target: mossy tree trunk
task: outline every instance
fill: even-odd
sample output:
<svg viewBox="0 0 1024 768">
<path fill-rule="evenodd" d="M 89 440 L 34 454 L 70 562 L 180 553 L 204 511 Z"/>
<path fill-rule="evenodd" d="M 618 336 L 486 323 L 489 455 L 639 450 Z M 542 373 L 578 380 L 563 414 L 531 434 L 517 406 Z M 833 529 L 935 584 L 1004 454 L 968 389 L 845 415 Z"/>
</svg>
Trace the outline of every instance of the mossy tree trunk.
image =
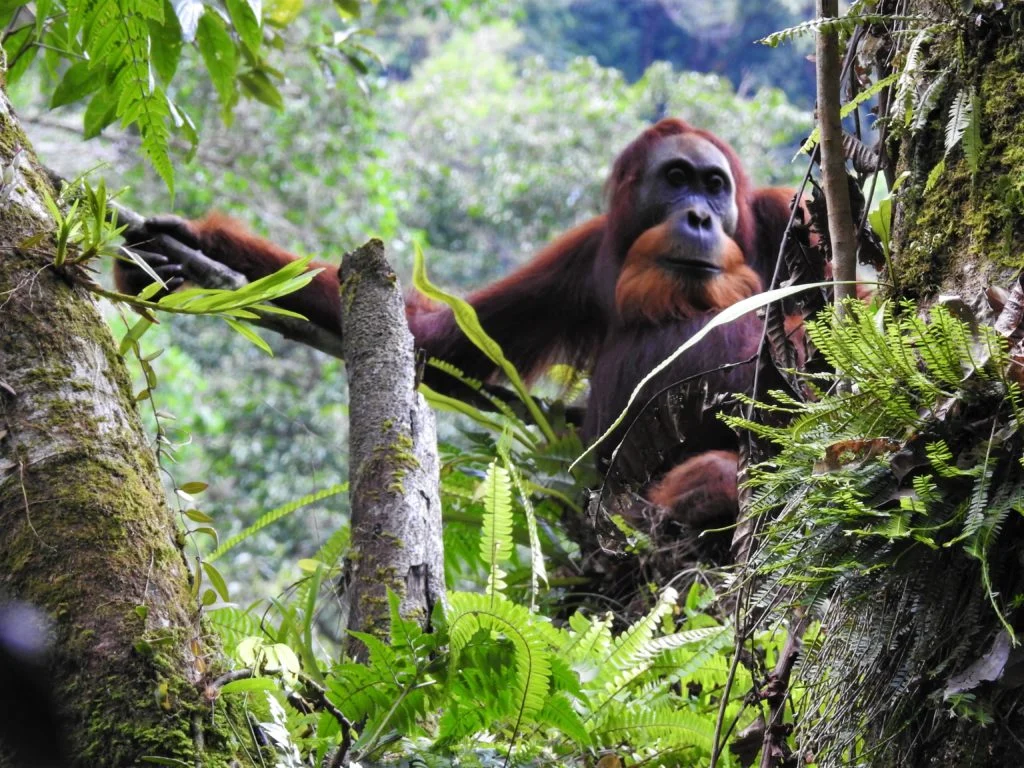
<svg viewBox="0 0 1024 768">
<path fill-rule="evenodd" d="M 138 766 L 146 756 L 173 758 L 189 765 L 251 765 L 259 748 L 239 742 L 232 734 L 249 734 L 247 726 L 229 728 L 230 708 L 207 697 L 208 683 L 217 659 L 216 646 L 202 627 L 173 517 L 165 503 L 154 455 L 141 429 L 125 369 L 94 301 L 71 274 L 55 269 L 52 237 L 22 249 L 29 237 L 55 228 L 42 200 L 48 186 L 28 148 L 12 161 L 27 142 L 5 93 L 0 88 L 0 163 L 5 169 L 0 220 L 0 588 L 4 596 L 30 602 L 48 614 L 54 625 L 53 671 L 73 766 Z"/>
<path fill-rule="evenodd" d="M 849 703 L 829 725 L 833 734 L 845 730 L 845 754 L 859 753 L 858 764 L 876 766 L 1024 766 L 1024 679 L 1019 674 L 1022 651 L 1014 645 L 993 606 L 997 604 L 1019 640 L 1024 636 L 1019 596 L 1024 595 L 1024 570 L 1019 539 L 1024 527 L 1015 513 L 995 538 L 987 557 L 993 587 L 985 589 L 979 561 L 957 547 L 931 551 L 923 547 L 882 573 L 863 576 L 877 581 L 873 599 L 846 603 L 841 589 L 825 627 L 826 636 L 855 627 L 881 627 L 889 647 L 848 649 L 841 659 L 831 657 L 807 673 L 811 684 L 839 690 L 835 700 Z M 963 301 L 978 319 L 991 323 L 995 318 L 985 294 L 990 285 L 1009 289 L 1024 268 L 1024 37 L 1021 33 L 1024 1 L 976 4 L 966 13 L 962 4 L 932 2 L 884 3 L 881 10 L 902 15 L 919 13 L 933 20 L 897 37 L 882 36 L 879 58 L 902 68 L 918 31 L 928 26 L 930 34 L 918 41 L 920 58 L 913 89 L 920 94 L 941 78 L 939 99 L 933 104 L 922 127 L 894 124 L 888 149 L 905 181 L 896 197 L 890 298 L 911 298 L 926 306 L 951 295 Z M 959 98 L 975 105 L 981 141 L 980 154 L 961 140 L 947 152 L 945 135 L 953 102 Z M 877 705 L 873 712 L 852 702 L 870 685 Z M 994 476 L 993 483 L 1019 483 L 1019 470 Z M 846 765 L 845 757 L 832 753 L 820 765 Z M 990 434 L 964 436 L 984 449 Z M 813 754 L 813 738 L 802 745 Z"/>
<path fill-rule="evenodd" d="M 343 600 L 347 610 L 347 629 L 366 632 L 387 642 L 390 637 L 389 591 L 398 597 L 400 614 L 428 630 L 434 606 L 445 601 L 444 562 L 436 430 L 433 413 L 417 389 L 416 361 L 402 293 L 379 240 L 373 240 L 345 257 L 341 269 L 345 361 L 349 380 L 352 549 L 345 562 Z M 367 649 L 362 641 L 352 637 L 346 645 L 347 654 L 364 661 Z"/>
</svg>

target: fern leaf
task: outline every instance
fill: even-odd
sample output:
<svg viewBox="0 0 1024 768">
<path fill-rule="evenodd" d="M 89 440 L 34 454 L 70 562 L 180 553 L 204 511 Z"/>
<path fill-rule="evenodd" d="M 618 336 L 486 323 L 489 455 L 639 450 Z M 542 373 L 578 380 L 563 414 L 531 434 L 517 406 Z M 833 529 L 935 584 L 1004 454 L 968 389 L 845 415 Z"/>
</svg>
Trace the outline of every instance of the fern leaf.
<svg viewBox="0 0 1024 768">
<path fill-rule="evenodd" d="M 816 18 L 773 33 L 756 42 L 774 48 L 784 42 L 788 42 L 801 37 L 815 34 L 819 32 L 838 32 L 849 35 L 858 25 L 878 23 L 891 24 L 897 19 L 912 22 L 922 21 L 925 17 L 917 16 L 895 16 L 876 14 L 859 14 L 832 18 Z"/>
<path fill-rule="evenodd" d="M 610 651 L 600 665 L 598 675 L 588 687 L 597 693 L 599 699 L 606 700 L 614 696 L 648 668 L 654 655 L 658 649 L 650 642 L 663 616 L 672 610 L 678 598 L 677 592 L 671 588 L 666 588 L 661 595 L 658 602 L 650 612 L 632 625 L 627 630 L 614 640 Z"/>
<path fill-rule="evenodd" d="M 946 155 L 960 142 L 971 120 L 972 106 L 971 91 L 966 89 L 958 92 L 951 104 L 945 130 L 944 146 Z"/>
<path fill-rule="evenodd" d="M 222 556 L 241 542 L 249 538 L 260 530 L 305 506 L 339 494 L 348 490 L 348 482 L 336 484 L 317 492 L 309 494 L 287 503 L 264 514 L 257 521 L 223 543 L 205 559 L 210 563 Z"/>
<path fill-rule="evenodd" d="M 916 93 L 922 79 L 920 63 L 921 59 L 921 51 L 924 44 L 932 39 L 935 31 L 935 27 L 927 27 L 919 32 L 914 38 L 908 48 L 904 65 L 901 70 L 894 101 L 894 105 L 898 111 L 894 116 L 898 118 L 904 111 L 906 115 L 905 120 L 910 120 L 912 113 L 912 94 Z"/>
<path fill-rule="evenodd" d="M 485 595 L 470 593 L 450 593 L 449 608 L 446 615 L 449 629 L 450 667 L 453 675 L 458 668 L 459 656 L 472 638 L 481 630 L 500 634 L 510 641 L 514 649 L 515 681 L 514 691 L 517 702 L 517 717 L 520 721 L 531 718 L 541 711 L 546 701 L 551 673 L 551 650 L 545 638 L 545 630 L 538 619 L 523 606 L 514 604 L 500 595 Z"/>
<path fill-rule="evenodd" d="M 506 586 L 504 580 L 506 574 L 500 567 L 511 558 L 513 546 L 512 533 L 512 519 L 511 482 L 508 470 L 495 460 L 490 465 L 479 492 L 485 508 L 480 543 L 481 555 L 488 568 L 487 595 L 502 594 Z"/>
<path fill-rule="evenodd" d="M 97 77 L 102 77 L 109 83 L 112 97 L 116 99 L 114 112 L 124 126 L 135 124 L 141 135 L 143 152 L 173 194 L 173 169 L 168 152 L 170 132 L 171 108 L 165 92 L 155 85 L 151 65 L 149 21 L 162 25 L 164 5 L 158 0 L 99 0 L 94 5 L 84 7 L 82 22 L 83 48 Z M 75 12 L 83 12 L 83 6 L 76 5 Z"/>
<path fill-rule="evenodd" d="M 935 165 L 929 173 L 925 185 L 924 192 L 927 193 L 933 189 L 945 171 L 945 158 L 943 158 Z"/>
<path fill-rule="evenodd" d="M 531 566 L 531 608 L 534 607 L 539 588 L 539 582 L 543 581 L 547 587 L 548 579 L 537 524 L 536 515 L 531 499 L 519 470 L 512 462 L 508 447 L 504 439 L 498 444 L 498 451 L 519 497 L 524 512 L 527 532 L 530 544 Z"/>
<path fill-rule="evenodd" d="M 963 136 L 964 153 L 971 171 L 975 174 L 979 171 L 981 151 L 983 147 L 980 130 L 981 117 L 980 98 L 976 90 L 971 89 L 971 104 L 969 112 L 969 121 Z"/>
<path fill-rule="evenodd" d="M 576 662 L 589 658 L 599 659 L 605 656 L 612 643 L 611 627 L 614 620 L 614 615 L 610 611 L 602 617 L 593 617 L 589 619 L 582 614 L 578 612 L 570 616 L 569 623 L 573 631 L 569 643 L 560 649 L 560 654 L 567 657 Z"/>
<path fill-rule="evenodd" d="M 913 106 L 912 113 L 908 112 L 908 116 L 911 120 L 910 125 L 912 132 L 917 133 L 925 127 L 929 116 L 943 94 L 948 82 L 948 73 L 942 71 L 917 97 Z"/>
<path fill-rule="evenodd" d="M 695 747 L 706 753 L 711 753 L 714 740 L 713 718 L 701 718 L 697 713 L 665 708 L 660 709 L 626 710 L 616 713 L 595 731 L 595 737 L 603 744 L 610 745 L 623 743 L 642 744 L 656 743 L 659 749 L 671 747 Z"/>
<path fill-rule="evenodd" d="M 240 641 L 246 637 L 267 637 L 260 624 L 249 612 L 232 606 L 226 606 L 205 611 L 204 615 L 210 622 L 224 643 L 226 650 L 231 654 Z"/>
<path fill-rule="evenodd" d="M 548 698 L 541 711 L 537 714 L 536 721 L 540 724 L 553 727 L 576 742 L 580 746 L 587 747 L 591 745 L 593 740 L 583 721 L 564 692 L 560 692 Z"/>
</svg>

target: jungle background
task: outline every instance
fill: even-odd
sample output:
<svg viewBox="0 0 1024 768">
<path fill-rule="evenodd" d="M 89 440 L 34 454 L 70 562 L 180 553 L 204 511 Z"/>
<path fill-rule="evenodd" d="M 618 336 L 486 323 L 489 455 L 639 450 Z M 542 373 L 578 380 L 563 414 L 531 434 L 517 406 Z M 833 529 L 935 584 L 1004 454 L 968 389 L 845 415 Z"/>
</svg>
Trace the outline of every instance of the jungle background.
<svg viewBox="0 0 1024 768">
<path fill-rule="evenodd" d="M 534 0 L 516 3 L 364 3 L 358 18 L 339 4 L 319 2 L 265 4 L 265 14 L 293 15 L 268 63 L 285 76 L 275 95 L 253 90 L 271 104 L 233 94 L 226 102 L 199 54 L 186 47 L 172 92 L 194 121 L 200 141 L 195 156 L 186 162 L 188 142 L 179 138 L 175 158 L 175 197 L 140 154 L 138 134 L 112 126 L 83 144 L 81 105 L 50 109 L 50 95 L 66 69 L 59 62 L 31 69 L 10 91 L 41 160 L 69 179 L 91 168 L 113 189 L 126 188 L 120 202 L 147 215 L 168 211 L 195 218 L 213 210 L 229 213 L 293 252 L 335 261 L 371 236 L 380 237 L 407 287 L 414 242 L 424 248 L 433 281 L 461 294 L 510 271 L 553 237 L 600 211 L 602 185 L 616 153 L 646 125 L 664 116 L 678 116 L 718 134 L 736 149 L 756 184 L 794 184 L 805 170 L 793 157 L 810 130 L 814 88 L 811 37 L 772 49 L 755 41 L 808 18 L 813 3 L 797 0 L 723 2 L 694 13 L 691 4 L 674 0 Z M 176 450 L 175 476 L 209 482 L 203 507 L 215 517 L 222 542 L 265 514 L 347 478 L 347 401 L 342 362 L 268 334 L 273 358 L 210 318 L 165 319 L 143 339 L 147 351 L 165 350 L 154 363 L 161 383 L 154 401 L 176 420 L 168 425 Z M 294 563 L 312 554 L 345 519 L 345 495 L 308 505 L 239 543 L 218 563 L 239 603 L 278 595 L 300 575 Z M 442 424 L 442 440 L 461 440 L 451 417 Z"/>
<path fill-rule="evenodd" d="M 27 639 L 36 656 L 0 656 L 0 764 L 59 765 L 656 765 L 1019 765 L 1024 758 L 1020 636 L 1024 323 L 1022 268 L 1024 2 L 863 0 L 847 7 L 729 3 L 407 3 L 111 0 L 3 4 L 6 78 L 20 110 L 0 97 L 0 518 L 1 589 L 24 602 L 0 605 L 0 650 L 9 655 L 24 612 L 53 623 Z M 458 307 L 427 279 L 459 291 L 509 270 L 554 234 L 598 210 L 607 163 L 640 128 L 669 113 L 710 128 L 737 148 L 757 183 L 795 183 L 810 161 L 789 162 L 810 128 L 811 80 L 816 79 L 821 152 L 831 213 L 860 188 L 874 201 L 855 217 L 883 278 L 878 301 L 829 310 L 827 286 L 796 304 L 812 316 L 803 339 L 776 332 L 797 284 L 751 298 L 774 337 L 763 363 L 792 378 L 775 410 L 731 409 L 750 479 L 739 502 L 758 544 L 722 571 L 672 560 L 659 572 L 653 536 L 619 524 L 613 550 L 598 546 L 579 497 L 598 481 L 574 460 L 584 451 L 557 403 L 537 403 L 505 368 L 516 395 L 488 409 L 432 398 L 463 418 L 442 423 L 436 535 L 396 537 L 400 522 L 382 498 L 408 493 L 409 435 L 382 446 L 398 474 L 368 472 L 387 487 L 352 495 L 351 515 L 372 514 L 348 536 L 345 477 L 368 465 L 345 453 L 346 434 L 367 435 L 366 406 L 346 412 L 345 375 L 383 409 L 414 393 L 412 356 L 357 382 L 364 370 L 271 338 L 276 357 L 242 320 L 303 280 L 300 263 L 229 293 L 199 287 L 161 297 L 112 295 L 98 265 L 126 252 L 109 218 L 109 190 L 139 213 L 228 211 L 294 251 L 335 259 L 375 233 L 422 292 Z M 443 507 L 447 591 L 430 559 L 413 564 L 434 577 L 430 594 L 395 583 L 406 604 L 388 603 L 382 586 L 414 572 L 395 565 L 406 550 L 439 540 Z M 822 250 L 785 247 L 781 255 L 790 274 L 825 262 Z M 818 204 L 817 233 L 829 232 L 836 268 L 855 261 Z M 88 180 L 59 192 L 28 146 L 65 179 L 96 166 Z M 543 392 L 580 393 L 580 381 L 562 368 Z M 382 281 L 403 331 L 402 302 L 387 270 Z M 366 623 L 344 621 L 352 606 L 373 608 Z M 112 298 L 106 331 L 94 297 Z M 372 426 L 375 439 L 392 436 L 391 418 Z M 379 592 L 370 603 L 352 597 L 370 582 Z M 368 326 L 345 321 L 346 344 Z M 887 140 L 871 146 L 874 116 Z M 858 140 L 840 137 L 841 113 Z M 356 248 L 343 270 L 375 249 Z M 178 321 L 169 312 L 218 315 Z M 749 41 L 767 33 L 774 52 Z"/>
</svg>

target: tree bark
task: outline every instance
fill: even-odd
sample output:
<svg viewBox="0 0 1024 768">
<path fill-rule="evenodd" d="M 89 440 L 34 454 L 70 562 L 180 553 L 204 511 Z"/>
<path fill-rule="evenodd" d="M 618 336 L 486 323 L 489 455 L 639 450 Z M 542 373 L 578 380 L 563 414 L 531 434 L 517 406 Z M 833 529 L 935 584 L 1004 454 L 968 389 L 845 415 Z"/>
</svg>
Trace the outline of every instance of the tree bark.
<svg viewBox="0 0 1024 768">
<path fill-rule="evenodd" d="M 55 194 L 32 154 L 4 91 L 0 88 L 0 163 L 4 168 L 0 222 L 0 587 L 7 596 L 35 604 L 51 618 L 54 628 L 52 669 L 70 754 L 68 764 L 91 767 L 139 765 L 147 755 L 175 759 L 191 765 L 252 765 L 258 746 L 241 744 L 233 733 L 249 734 L 248 726 L 228 728 L 225 705 L 217 706 L 204 694 L 218 651 L 201 622 L 177 528 L 163 497 L 155 457 L 141 429 L 128 378 L 114 342 L 89 293 L 77 284 L 74 273 L 53 268 L 54 244 L 50 236 L 30 247 L 19 247 L 27 238 L 55 227 L 43 203 L 43 193 Z M 18 691 L 3 693 L 17 702 Z"/>
<path fill-rule="evenodd" d="M 848 765 L 952 768 L 1024 765 L 1024 681 L 1019 672 L 1023 658 L 993 607 L 996 602 L 1020 640 L 1022 623 L 1018 597 L 1024 593 L 1019 543 L 1022 521 L 1013 512 L 987 552 L 987 569 L 994 583 L 986 590 L 980 562 L 955 545 L 934 550 L 922 546 L 883 570 L 849 579 L 860 600 L 852 600 L 844 587 L 833 595 L 823 625 L 822 648 L 802 672 L 810 705 L 800 746 L 802 757 L 823 766 Z M 982 321 L 994 320 L 985 295 L 989 285 L 1008 287 L 1024 270 L 1023 189 L 1019 181 L 1024 159 L 1024 125 L 1019 116 L 1024 99 L 1024 48 L 1017 28 L 1024 1 L 982 5 L 950 18 L 950 5 L 920 1 L 882 4 L 881 12 L 930 16 L 931 38 L 922 47 L 913 89 L 922 94 L 938 77 L 947 79 L 941 96 L 917 131 L 896 123 L 889 154 L 909 177 L 898 195 L 892 245 L 891 298 L 913 298 L 924 308 L 944 296 L 955 295 Z M 953 99 L 972 88 L 977 93 L 982 144 L 977 170 L 972 170 L 961 145 L 947 151 L 944 135 Z M 1019 457 L 1003 450 L 988 498 L 997 498 L 1000 492 L 1019 493 Z M 905 31 L 875 47 L 879 57 L 900 64 L 917 34 Z M 985 455 L 989 432 L 962 436 Z M 880 636 L 886 642 L 859 645 L 854 640 Z M 829 752 L 823 752 L 819 732 L 828 731 Z"/>
<path fill-rule="evenodd" d="M 406 319 L 404 299 L 395 274 L 385 260 L 382 242 L 374 239 L 345 258 L 340 269 L 344 329 L 344 358 L 349 379 L 352 555 L 346 559 L 344 595 L 348 613 L 348 629 L 366 632 L 388 641 L 390 626 L 388 590 L 400 597 L 400 612 L 406 618 L 414 617 L 427 629 L 433 607 L 445 598 L 439 474 L 434 415 L 418 391 L 413 341 Z M 346 649 L 356 659 L 366 657 L 364 644 L 353 638 Z"/>
<path fill-rule="evenodd" d="M 820 133 L 822 181 L 827 204 L 829 239 L 831 244 L 835 303 L 841 313 L 843 301 L 856 297 L 856 237 L 853 222 L 845 158 L 840 110 L 840 61 L 838 32 L 820 27 L 817 32 L 816 55 L 817 85 L 817 114 Z M 816 0 L 818 20 L 834 19 L 838 16 L 838 0 Z"/>
</svg>

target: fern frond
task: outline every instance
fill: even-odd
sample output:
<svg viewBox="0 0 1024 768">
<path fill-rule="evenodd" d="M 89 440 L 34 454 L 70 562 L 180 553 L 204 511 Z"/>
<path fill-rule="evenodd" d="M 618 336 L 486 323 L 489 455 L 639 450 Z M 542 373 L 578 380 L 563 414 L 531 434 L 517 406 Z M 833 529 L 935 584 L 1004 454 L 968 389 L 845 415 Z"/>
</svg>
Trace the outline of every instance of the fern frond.
<svg viewBox="0 0 1024 768">
<path fill-rule="evenodd" d="M 647 615 L 641 618 L 620 635 L 614 639 L 609 652 L 600 664 L 596 678 L 585 687 L 593 691 L 598 701 L 606 701 L 616 695 L 638 676 L 647 670 L 652 662 L 653 657 L 659 649 L 652 644 L 652 638 L 663 617 L 672 610 L 678 598 L 677 592 L 671 588 L 666 588 L 660 596 L 658 602 Z"/>
<path fill-rule="evenodd" d="M 220 637 L 228 653 L 232 653 L 239 642 L 246 637 L 254 637 L 270 638 L 261 627 L 260 623 L 247 611 L 231 606 L 225 606 L 205 611 L 205 615 Z"/>
<path fill-rule="evenodd" d="M 612 639 L 611 627 L 615 618 L 611 612 L 605 613 L 603 617 L 594 616 L 588 619 L 581 613 L 577 612 L 570 617 L 569 624 L 572 630 L 569 643 L 559 649 L 559 653 L 575 662 L 590 658 L 595 659 L 603 658 L 612 644 Z M 597 665 L 595 660 L 595 669 Z"/>
<path fill-rule="evenodd" d="M 531 718 L 541 711 L 546 701 L 551 671 L 550 659 L 551 653 L 543 624 L 523 606 L 512 603 L 499 594 L 449 593 L 449 610 L 446 612 L 449 634 L 451 675 L 457 669 L 460 655 L 472 638 L 481 630 L 500 634 L 511 642 L 514 652 L 515 680 L 514 691 L 517 704 L 517 719 L 521 721 Z"/>
<path fill-rule="evenodd" d="M 543 581 L 546 587 L 548 580 L 543 552 L 541 546 L 534 507 L 519 469 L 513 464 L 507 448 L 503 441 L 499 443 L 498 450 L 518 495 L 524 512 L 526 528 L 530 544 L 531 582 L 531 608 L 535 606 L 536 600 L 539 590 L 539 582 Z"/>
<path fill-rule="evenodd" d="M 951 103 L 947 121 L 944 131 L 944 146 L 946 155 L 961 141 L 972 119 L 973 105 L 970 89 L 965 89 L 958 92 Z"/>
<path fill-rule="evenodd" d="M 543 707 L 536 717 L 537 724 L 555 727 L 562 734 L 570 738 L 583 748 L 591 745 L 593 741 L 590 733 L 567 695 L 563 692 L 559 692 L 547 699 Z"/>
<path fill-rule="evenodd" d="M 819 18 L 807 21 L 773 33 L 756 42 L 774 48 L 782 43 L 791 41 L 797 38 L 815 34 L 820 31 L 829 32 L 836 32 L 846 35 L 850 35 L 858 25 L 863 24 L 883 23 L 887 25 L 897 21 L 905 22 L 909 24 L 929 22 L 927 17 L 916 15 L 909 15 L 901 16 L 878 14 L 856 14 L 833 18 Z"/>
<path fill-rule="evenodd" d="M 143 152 L 173 194 L 173 169 L 168 152 L 170 132 L 171 108 L 165 92 L 155 84 L 151 66 L 149 23 L 163 24 L 164 4 L 157 0 L 98 0 L 92 4 L 78 6 L 77 11 L 84 9 L 82 31 L 83 48 L 97 77 L 103 77 L 116 102 L 115 113 L 123 125 L 135 124 L 140 131 Z"/>
<path fill-rule="evenodd" d="M 975 89 L 971 89 L 971 104 L 969 112 L 970 117 L 963 136 L 963 144 L 965 156 L 972 173 L 977 173 L 979 169 L 981 152 L 983 146 L 980 132 L 981 114 L 980 97 Z"/>
<path fill-rule="evenodd" d="M 226 541 L 206 558 L 207 562 L 212 562 L 219 558 L 239 544 L 264 528 L 305 506 L 339 494 L 347 491 L 349 483 L 339 483 L 317 492 L 303 496 L 274 509 L 262 515 L 254 523 Z"/>
<path fill-rule="evenodd" d="M 930 82 L 926 88 L 915 97 L 912 111 L 907 114 L 911 118 L 910 127 L 912 132 L 917 133 L 925 127 L 929 116 L 943 94 L 948 83 L 948 73 L 942 72 Z"/>
<path fill-rule="evenodd" d="M 512 502 L 511 481 L 508 470 L 495 460 L 490 465 L 479 491 L 485 509 L 480 542 L 481 557 L 488 567 L 487 595 L 495 595 L 503 593 L 506 586 L 504 579 L 507 573 L 500 567 L 511 558 L 513 546 L 512 535 Z"/>
<path fill-rule="evenodd" d="M 710 753 L 713 747 L 714 733 L 713 721 L 684 710 L 646 709 L 641 710 L 623 709 L 612 713 L 593 734 L 599 742 L 608 746 L 624 743 L 641 744 L 656 744 L 659 748 L 674 747 L 694 747 L 705 753 Z"/>
</svg>

